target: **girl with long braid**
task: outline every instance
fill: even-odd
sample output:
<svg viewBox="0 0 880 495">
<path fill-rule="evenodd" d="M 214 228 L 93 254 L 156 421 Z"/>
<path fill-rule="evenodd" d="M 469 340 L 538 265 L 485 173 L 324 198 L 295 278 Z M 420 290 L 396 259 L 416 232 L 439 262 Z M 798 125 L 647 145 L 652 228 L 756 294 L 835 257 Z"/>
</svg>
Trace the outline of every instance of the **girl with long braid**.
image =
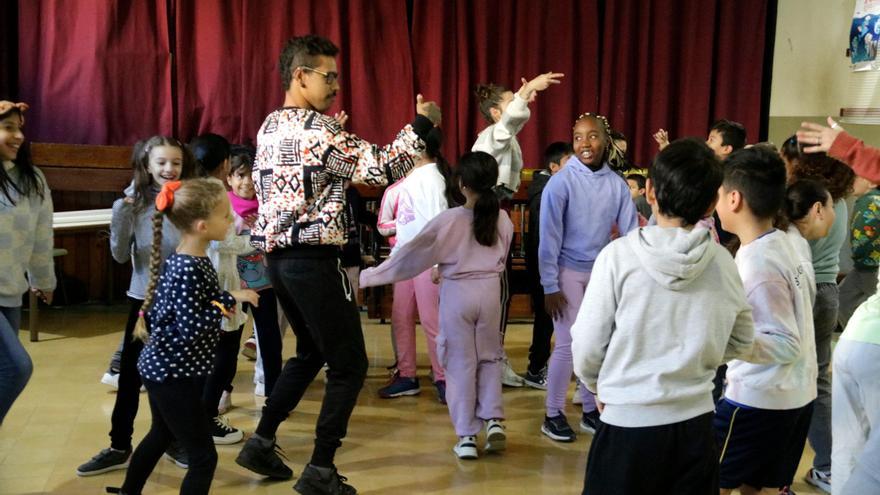
<svg viewBox="0 0 880 495">
<path fill-rule="evenodd" d="M 201 400 L 205 378 L 210 372 L 219 337 L 221 317 L 230 316 L 237 303 L 245 301 L 256 306 L 259 295 L 251 290 L 220 291 L 216 272 L 206 254 L 209 241 L 224 239 L 232 222 L 231 209 L 224 185 L 211 179 L 193 179 L 185 182 L 174 181 L 166 183 L 156 198 L 156 212 L 153 218 L 154 235 L 150 263 L 150 278 L 135 329 L 135 337 L 145 342 L 137 367 L 147 391 L 153 418 L 151 428 L 133 454 L 124 484 L 117 493 L 139 494 L 158 460 L 174 439 L 181 444 L 189 460 L 189 467 L 181 487 L 181 494 L 208 494 L 217 460 L 207 416 Z M 168 257 L 160 277 L 162 226 L 166 216 L 181 233 L 176 253 Z"/>
</svg>

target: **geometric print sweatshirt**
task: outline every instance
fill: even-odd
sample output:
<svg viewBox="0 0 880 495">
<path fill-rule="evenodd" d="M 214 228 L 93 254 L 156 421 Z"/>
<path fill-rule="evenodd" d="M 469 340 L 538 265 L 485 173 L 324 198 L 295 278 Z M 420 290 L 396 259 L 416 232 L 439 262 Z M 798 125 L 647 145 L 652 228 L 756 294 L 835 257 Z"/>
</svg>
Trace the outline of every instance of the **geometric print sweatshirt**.
<svg viewBox="0 0 880 495">
<path fill-rule="evenodd" d="M 352 183 L 377 187 L 392 183 L 405 175 L 412 167 L 424 149 L 423 138 L 434 125 L 426 117 L 418 115 L 411 125 L 404 127 L 391 144 L 381 147 L 371 144 L 344 130 L 335 119 L 315 111 L 293 107 L 285 107 L 274 111 L 267 116 L 257 135 L 257 155 L 252 175 L 259 204 L 258 219 L 251 233 L 251 244 L 267 253 L 299 244 L 341 246 L 346 243 L 349 221 L 344 190 Z"/>
</svg>

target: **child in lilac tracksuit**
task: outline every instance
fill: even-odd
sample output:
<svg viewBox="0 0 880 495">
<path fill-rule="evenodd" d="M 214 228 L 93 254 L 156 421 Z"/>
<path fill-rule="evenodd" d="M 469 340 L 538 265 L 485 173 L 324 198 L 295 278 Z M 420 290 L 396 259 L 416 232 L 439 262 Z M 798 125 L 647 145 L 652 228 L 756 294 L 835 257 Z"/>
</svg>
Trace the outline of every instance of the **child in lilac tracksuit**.
<svg viewBox="0 0 880 495">
<path fill-rule="evenodd" d="M 476 436 L 486 421 L 486 452 L 498 452 L 506 447 L 506 437 L 502 422 L 501 369 L 502 351 L 500 337 L 497 331 L 501 314 L 499 277 L 505 266 L 506 257 L 514 228 L 506 212 L 500 210 L 498 201 L 492 190 L 496 183 L 498 170 L 497 164 L 491 156 L 481 151 L 464 155 L 458 168 L 460 187 L 467 200 L 464 206 L 447 210 L 434 217 L 414 238 L 378 267 L 361 271 L 360 282 L 363 287 L 380 285 L 411 278 L 437 263 L 442 279 L 440 294 L 440 333 L 437 339 L 438 357 L 446 370 L 446 396 L 451 418 L 459 440 L 453 449 L 458 458 L 477 459 Z"/>
<path fill-rule="evenodd" d="M 565 401 L 573 370 L 570 329 L 575 320 L 588 283 L 593 264 L 599 252 L 609 243 L 615 224 L 621 236 L 638 227 L 637 213 L 626 182 L 608 167 L 606 160 L 610 144 L 608 122 L 604 117 L 587 113 L 580 116 L 573 127 L 573 155 L 562 170 L 551 178 L 543 192 L 540 216 L 539 271 L 545 295 L 545 308 L 554 321 L 555 342 L 548 366 L 546 406 L 546 414 L 541 431 L 555 441 L 572 442 L 576 436 L 564 414 Z M 581 389 L 583 403 L 582 430 L 593 433 L 598 421 L 595 401 L 589 392 Z"/>
</svg>

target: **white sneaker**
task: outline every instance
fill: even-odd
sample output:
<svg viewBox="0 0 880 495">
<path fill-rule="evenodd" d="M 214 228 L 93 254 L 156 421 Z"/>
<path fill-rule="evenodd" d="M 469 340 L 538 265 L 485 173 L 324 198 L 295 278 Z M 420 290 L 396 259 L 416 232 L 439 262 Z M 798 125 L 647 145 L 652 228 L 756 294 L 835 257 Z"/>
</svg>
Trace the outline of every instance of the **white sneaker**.
<svg viewBox="0 0 880 495">
<path fill-rule="evenodd" d="M 486 427 L 486 436 L 487 442 L 485 448 L 486 453 L 499 452 L 506 449 L 506 433 L 502 421 L 498 419 L 492 419 L 487 422 Z"/>
<path fill-rule="evenodd" d="M 222 415 L 227 413 L 229 409 L 232 409 L 231 395 L 228 391 L 224 390 L 219 401 L 218 406 L 218 413 Z"/>
<path fill-rule="evenodd" d="M 101 383 L 102 383 L 111 387 L 115 390 L 118 390 L 119 373 L 113 373 L 109 371 L 105 372 L 101 379 Z"/>
<path fill-rule="evenodd" d="M 508 359 L 504 358 L 502 362 L 502 376 L 501 381 L 504 386 L 519 388 L 525 385 L 524 379 L 514 372 L 510 364 Z"/>
<path fill-rule="evenodd" d="M 255 386 L 254 392 L 255 396 L 262 397 L 266 397 L 265 390 L 265 384 L 263 383 L 256 383 Z"/>
<path fill-rule="evenodd" d="M 814 469 L 816 468 L 811 468 L 804 478 L 807 483 L 814 486 L 827 493 L 831 493 L 831 485 L 832 481 L 830 472 L 825 472 Z"/>
<path fill-rule="evenodd" d="M 241 354 L 247 358 L 247 359 L 252 361 L 256 360 L 257 352 L 257 348 L 256 339 L 252 336 L 246 340 L 241 350 Z"/>
<path fill-rule="evenodd" d="M 452 449 L 459 459 L 478 459 L 478 454 L 475 436 L 460 436 L 458 442 Z"/>
</svg>

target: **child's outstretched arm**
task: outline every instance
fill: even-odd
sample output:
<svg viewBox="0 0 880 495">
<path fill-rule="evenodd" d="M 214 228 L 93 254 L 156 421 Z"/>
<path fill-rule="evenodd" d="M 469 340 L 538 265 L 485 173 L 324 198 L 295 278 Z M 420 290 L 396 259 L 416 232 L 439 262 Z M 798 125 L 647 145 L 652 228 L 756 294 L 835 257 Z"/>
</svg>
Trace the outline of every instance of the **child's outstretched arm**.
<svg viewBox="0 0 880 495">
<path fill-rule="evenodd" d="M 521 78 L 522 85 L 517 94 L 528 103 L 533 102 L 538 92 L 543 91 L 553 85 L 559 84 L 561 83 L 560 79 L 564 77 L 564 73 L 555 73 L 551 71 L 537 76 L 531 80 L 527 81 L 525 78 Z"/>
<path fill-rule="evenodd" d="M 36 290 L 37 295 L 49 305 L 52 300 L 52 293 L 56 285 L 56 280 L 53 255 L 54 243 L 53 216 L 53 202 L 48 187 L 46 185 L 38 217 L 31 256 L 29 260 L 27 269 L 30 287 Z M 42 173 L 38 172 L 42 181 L 46 184 L 45 178 Z"/>
<path fill-rule="evenodd" d="M 417 116 L 413 122 L 400 131 L 392 143 L 383 147 L 372 144 L 345 130 L 338 121 L 330 117 L 321 116 L 325 137 L 329 146 L 323 158 L 325 170 L 332 175 L 350 180 L 354 183 L 372 186 L 384 186 L 404 176 L 413 166 L 424 148 L 424 138 L 431 129 L 440 123 L 441 115 L 439 108 L 434 102 L 427 102 L 418 94 L 416 108 Z"/>
<path fill-rule="evenodd" d="M 450 252 L 454 250 L 459 240 L 451 238 L 448 234 L 448 216 L 441 214 L 434 218 L 411 240 L 404 245 L 390 257 L 376 267 L 362 270 L 359 279 L 361 287 L 369 287 L 389 284 L 394 282 L 413 278 L 436 264 L 443 262 Z"/>
</svg>

